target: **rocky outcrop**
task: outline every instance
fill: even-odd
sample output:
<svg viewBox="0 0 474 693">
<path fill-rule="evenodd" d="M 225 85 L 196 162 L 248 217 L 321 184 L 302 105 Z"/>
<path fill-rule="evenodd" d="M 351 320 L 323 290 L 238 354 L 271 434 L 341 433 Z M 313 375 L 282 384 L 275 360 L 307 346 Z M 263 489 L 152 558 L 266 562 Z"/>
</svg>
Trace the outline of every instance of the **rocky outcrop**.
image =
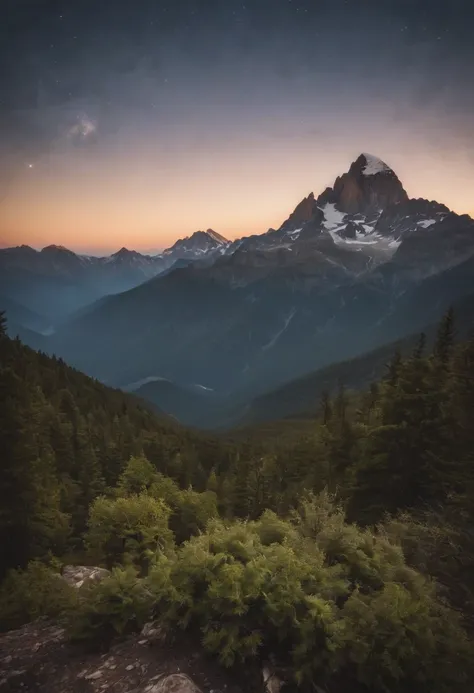
<svg viewBox="0 0 474 693">
<path fill-rule="evenodd" d="M 319 209 L 313 193 L 310 194 L 300 202 L 287 220 L 281 225 L 281 230 L 290 231 L 301 227 L 311 222 L 315 228 L 324 220 L 324 213 Z"/>
<path fill-rule="evenodd" d="M 158 676 L 158 680 L 156 682 L 152 681 L 145 689 L 145 693 L 201 693 L 200 690 L 189 677 L 183 674 L 172 674 L 167 676 Z"/>
<path fill-rule="evenodd" d="M 71 587 L 79 588 L 88 583 L 95 582 L 99 582 L 110 575 L 110 571 L 103 568 L 97 567 L 76 566 L 68 565 L 63 568 L 62 577 Z"/>
<path fill-rule="evenodd" d="M 185 639 L 175 644 L 168 643 L 150 636 L 157 631 L 156 624 L 150 624 L 147 638 L 141 633 L 116 642 L 107 653 L 90 653 L 73 646 L 69 643 L 62 628 L 47 622 L 35 622 L 20 629 L 0 635 L 0 693 L 9 693 L 16 691 L 42 693 L 92 693 L 106 691 L 123 693 L 243 693 L 243 689 L 236 685 L 229 673 L 221 668 Z"/>
<path fill-rule="evenodd" d="M 338 233 L 342 238 L 349 239 L 356 239 L 357 232 L 358 228 L 353 222 L 348 222 Z"/>
</svg>

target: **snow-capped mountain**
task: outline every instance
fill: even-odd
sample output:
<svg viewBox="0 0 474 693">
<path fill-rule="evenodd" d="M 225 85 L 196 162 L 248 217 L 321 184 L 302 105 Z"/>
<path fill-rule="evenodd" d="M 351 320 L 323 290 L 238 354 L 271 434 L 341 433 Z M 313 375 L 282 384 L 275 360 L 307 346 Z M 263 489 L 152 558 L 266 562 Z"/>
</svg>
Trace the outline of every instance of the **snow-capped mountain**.
<svg viewBox="0 0 474 693">
<path fill-rule="evenodd" d="M 261 392 L 338 360 L 349 359 L 370 349 L 413 333 L 436 321 L 452 303 L 474 300 L 474 222 L 470 217 L 457 215 L 438 202 L 410 198 L 394 171 L 380 159 L 363 153 L 351 164 L 350 169 L 319 195 L 308 194 L 278 228 L 229 243 L 210 232 L 198 232 L 158 256 L 168 265 L 158 275 L 121 294 L 105 298 L 57 330 L 42 345 L 88 373 L 118 387 L 153 377 L 165 378 L 184 388 L 195 382 L 215 391 L 217 396 L 241 397 Z"/>
<path fill-rule="evenodd" d="M 460 217 L 438 202 L 421 199 L 410 199 L 394 171 L 382 160 L 370 154 L 361 154 L 351 165 L 348 172 L 337 178 L 332 187 L 327 187 L 317 198 L 312 192 L 301 201 L 278 229 L 270 229 L 264 234 L 242 239 L 227 246 L 224 258 L 216 261 L 216 270 L 223 276 L 236 266 L 254 266 L 255 272 L 247 272 L 247 278 L 241 274 L 235 281 L 242 283 L 273 270 L 275 266 L 285 267 L 308 265 L 321 267 L 325 265 L 337 266 L 352 275 L 358 276 L 392 260 L 407 265 L 420 265 L 421 274 L 430 274 L 463 259 L 473 251 L 472 220 L 468 217 Z"/>
</svg>

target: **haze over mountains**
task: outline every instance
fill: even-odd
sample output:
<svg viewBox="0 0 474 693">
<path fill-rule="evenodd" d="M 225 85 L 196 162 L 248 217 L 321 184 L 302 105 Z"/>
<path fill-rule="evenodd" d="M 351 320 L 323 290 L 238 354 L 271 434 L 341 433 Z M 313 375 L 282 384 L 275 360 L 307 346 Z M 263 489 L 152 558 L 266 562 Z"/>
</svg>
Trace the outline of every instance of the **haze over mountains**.
<svg viewBox="0 0 474 693">
<path fill-rule="evenodd" d="M 316 197 L 312 192 L 300 202 L 278 229 L 230 242 L 210 229 L 179 241 L 158 256 L 147 256 L 124 249 L 105 259 L 80 256 L 53 245 L 39 252 L 27 247 L 0 250 L 0 300 L 6 308 L 11 330 L 18 331 L 26 342 L 60 356 L 83 371 L 110 384 L 139 392 L 178 418 L 202 425 L 215 423 L 229 404 L 246 408 L 253 399 L 285 383 L 333 363 L 358 356 L 432 325 L 450 305 L 461 301 L 467 319 L 474 290 L 474 222 L 468 215 L 457 215 L 439 202 L 410 198 L 394 171 L 377 157 L 362 153 L 332 185 Z"/>
<path fill-rule="evenodd" d="M 53 323 L 91 302 L 106 295 L 126 291 L 167 270 L 177 263 L 196 260 L 205 256 L 212 257 L 214 253 L 222 251 L 230 244 L 225 238 L 210 229 L 179 240 L 171 247 L 156 255 L 146 255 L 123 247 L 117 252 L 105 258 L 78 254 L 62 246 L 50 245 L 38 251 L 28 246 L 22 246 L 0 250 L 0 297 L 20 304 L 43 315 Z M 18 323 L 24 327 L 36 329 L 32 324 L 19 318 Z M 10 310 L 10 318 L 18 319 L 18 311 Z"/>
</svg>

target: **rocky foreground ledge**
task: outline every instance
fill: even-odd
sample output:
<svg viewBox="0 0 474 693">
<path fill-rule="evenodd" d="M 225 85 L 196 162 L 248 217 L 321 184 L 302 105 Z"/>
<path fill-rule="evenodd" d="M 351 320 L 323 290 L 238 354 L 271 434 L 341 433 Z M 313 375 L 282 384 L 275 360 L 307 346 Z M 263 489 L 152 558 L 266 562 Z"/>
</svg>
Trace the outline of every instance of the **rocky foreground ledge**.
<svg viewBox="0 0 474 693">
<path fill-rule="evenodd" d="M 123 639 L 113 644 L 106 654 L 87 653 L 68 642 L 64 630 L 50 622 L 36 622 L 0 635 L 0 693 L 13 691 L 49 693 L 94 693 L 104 691 L 115 693 L 243 693 L 243 689 L 235 685 L 230 674 L 220 668 L 211 660 L 188 644 L 182 643 L 173 646 L 164 642 L 159 628 L 154 624 L 147 624 L 141 633 Z"/>
</svg>

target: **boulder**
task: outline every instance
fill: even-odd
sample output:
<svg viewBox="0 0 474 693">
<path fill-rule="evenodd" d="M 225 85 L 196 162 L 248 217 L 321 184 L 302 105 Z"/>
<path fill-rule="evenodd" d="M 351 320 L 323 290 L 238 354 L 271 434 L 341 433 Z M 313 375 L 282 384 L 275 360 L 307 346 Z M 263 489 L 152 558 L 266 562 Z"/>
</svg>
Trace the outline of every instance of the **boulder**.
<svg viewBox="0 0 474 693">
<path fill-rule="evenodd" d="M 143 693 L 201 693 L 200 689 L 195 684 L 188 676 L 179 673 L 175 673 L 166 676 L 160 677 L 157 682 L 153 682 L 143 689 Z"/>
<path fill-rule="evenodd" d="M 93 582 L 99 582 L 110 575 L 110 571 L 103 568 L 97 567 L 76 566 L 68 565 L 63 568 L 62 577 L 68 584 L 76 588 L 80 588 L 85 584 Z"/>
</svg>

